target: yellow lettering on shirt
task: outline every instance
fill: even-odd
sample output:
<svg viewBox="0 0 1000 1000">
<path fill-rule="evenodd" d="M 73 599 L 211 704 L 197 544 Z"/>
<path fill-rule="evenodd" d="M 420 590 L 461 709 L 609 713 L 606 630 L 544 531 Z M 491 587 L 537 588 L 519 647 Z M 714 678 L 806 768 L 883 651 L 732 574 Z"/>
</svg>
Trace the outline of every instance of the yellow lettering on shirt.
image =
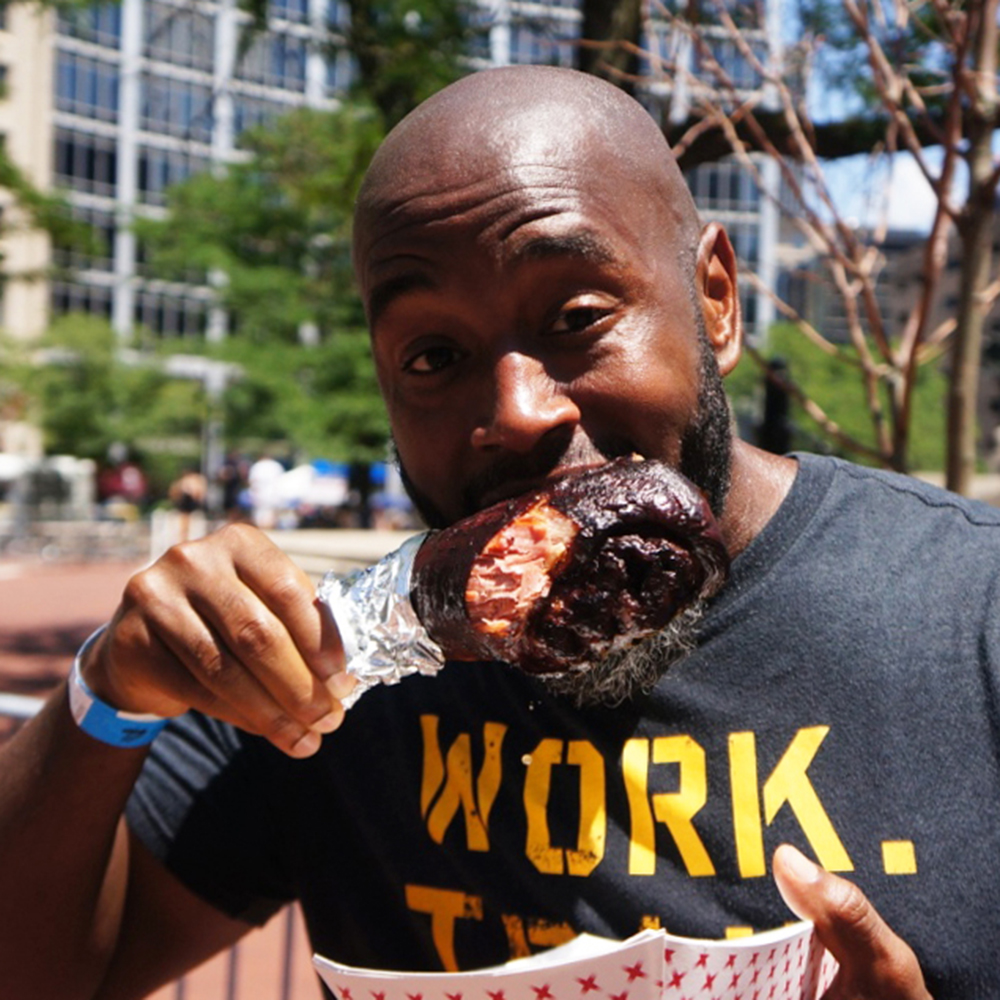
<svg viewBox="0 0 1000 1000">
<path fill-rule="evenodd" d="M 766 872 L 766 866 L 759 796 L 755 733 L 749 732 L 737 732 L 729 735 L 729 753 L 731 796 L 735 842 L 738 866 L 741 876 L 745 878 L 763 876 Z"/>
<path fill-rule="evenodd" d="M 599 864 L 604 855 L 607 831 L 607 819 L 605 809 L 605 777 L 603 757 L 588 741 L 565 741 L 545 738 L 530 755 L 526 770 L 523 799 L 527 822 L 526 855 L 539 871 L 546 874 L 586 876 Z M 564 753 L 567 763 L 579 769 L 580 810 L 576 848 L 563 849 L 552 844 L 548 816 L 548 811 L 553 767 L 563 763 Z"/>
<path fill-rule="evenodd" d="M 764 819 L 769 826 L 781 807 L 787 803 L 797 819 L 820 864 L 829 871 L 852 871 L 854 866 L 818 796 L 807 774 L 807 770 L 829 730 L 829 726 L 816 726 L 799 730 L 763 786 Z"/>
<path fill-rule="evenodd" d="M 509 953 L 511 959 L 526 957 L 530 955 L 531 951 L 528 942 L 523 919 L 519 916 L 511 914 L 502 914 L 501 917 L 508 941 Z"/>
<path fill-rule="evenodd" d="M 445 971 L 459 971 L 455 951 L 455 925 L 457 920 L 464 919 L 482 920 L 483 914 L 482 899 L 458 891 L 408 884 L 405 888 L 407 905 L 412 911 L 430 914 L 432 938 Z"/>
<path fill-rule="evenodd" d="M 886 840 L 881 843 L 884 872 L 889 875 L 911 875 L 917 873 L 917 864 L 915 848 L 913 842 L 909 840 Z"/>
<path fill-rule="evenodd" d="M 605 810 L 605 774 L 603 758 L 595 747 L 587 741 L 576 740 L 568 742 L 567 763 L 579 768 L 580 815 L 577 845 L 575 849 L 566 849 L 567 870 L 571 876 L 588 876 L 604 857 L 607 833 L 607 818 Z"/>
<path fill-rule="evenodd" d="M 688 735 L 677 735 L 650 740 L 637 738 L 627 741 L 622 756 L 622 766 L 630 812 L 629 874 L 654 875 L 656 858 L 654 819 L 667 827 L 677 847 L 688 873 L 693 876 L 714 875 L 715 869 L 702 840 L 691 822 L 707 801 L 707 773 L 704 749 Z M 648 776 L 650 756 L 653 764 L 675 763 L 679 765 L 678 791 L 648 795 Z"/>
<path fill-rule="evenodd" d="M 537 919 L 533 919 L 528 921 L 528 939 L 532 945 L 541 948 L 552 948 L 566 943 L 576 937 L 576 932 L 571 925 L 565 922 Z"/>
<path fill-rule="evenodd" d="M 423 741 L 423 766 L 421 790 L 421 808 L 429 834 L 436 843 L 442 843 L 447 830 L 461 806 L 464 815 L 467 847 L 470 851 L 489 851 L 488 823 L 490 814 L 502 777 L 501 747 L 507 727 L 501 723 L 485 722 L 483 728 L 483 763 L 473 789 L 473 763 L 471 737 L 468 733 L 459 733 L 443 758 L 438 735 L 438 716 L 426 715 L 420 718 Z"/>
</svg>

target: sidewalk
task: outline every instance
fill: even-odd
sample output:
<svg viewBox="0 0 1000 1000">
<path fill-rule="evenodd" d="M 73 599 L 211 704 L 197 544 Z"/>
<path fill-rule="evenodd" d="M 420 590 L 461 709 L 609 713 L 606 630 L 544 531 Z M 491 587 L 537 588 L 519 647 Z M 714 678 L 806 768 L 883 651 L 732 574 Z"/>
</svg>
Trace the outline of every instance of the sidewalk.
<svg viewBox="0 0 1000 1000">
<path fill-rule="evenodd" d="M 97 562 L 80 564 L 42 561 L 36 558 L 5 558 L 0 563 L 0 692 L 44 696 L 67 674 L 74 653 L 91 632 L 110 617 L 116 606 L 128 577 L 142 565 L 134 562 Z"/>
</svg>

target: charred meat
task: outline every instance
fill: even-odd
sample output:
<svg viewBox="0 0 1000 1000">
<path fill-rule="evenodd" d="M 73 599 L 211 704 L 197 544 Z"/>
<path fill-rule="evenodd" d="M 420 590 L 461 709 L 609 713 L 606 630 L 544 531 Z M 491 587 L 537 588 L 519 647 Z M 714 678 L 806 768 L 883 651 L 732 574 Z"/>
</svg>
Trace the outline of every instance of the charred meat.
<svg viewBox="0 0 1000 1000">
<path fill-rule="evenodd" d="M 515 499 L 497 504 L 428 537 L 415 557 L 411 594 L 418 617 L 448 658 L 505 660 L 531 673 L 560 673 L 596 662 L 663 629 L 681 610 L 718 592 L 728 573 L 728 556 L 706 499 L 688 480 L 661 462 L 620 458 L 605 465 L 571 475 Z"/>
</svg>

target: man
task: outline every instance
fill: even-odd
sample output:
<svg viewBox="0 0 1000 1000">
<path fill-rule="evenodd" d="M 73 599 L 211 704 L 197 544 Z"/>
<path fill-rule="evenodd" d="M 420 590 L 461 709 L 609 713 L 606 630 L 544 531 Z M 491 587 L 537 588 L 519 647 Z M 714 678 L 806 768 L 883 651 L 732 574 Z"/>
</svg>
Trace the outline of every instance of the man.
<svg viewBox="0 0 1000 1000">
<path fill-rule="evenodd" d="M 843 967 L 831 997 L 997 996 L 998 785 L 995 718 L 998 638 L 991 613 L 1000 516 L 911 482 L 819 459 L 772 457 L 732 439 L 719 380 L 738 362 L 740 333 L 733 252 L 720 226 L 701 227 L 682 179 L 651 119 L 613 86 L 567 71 L 520 67 L 471 76 L 431 99 L 393 131 L 375 159 L 358 201 L 355 258 L 381 384 L 411 495 L 431 524 L 443 524 L 574 468 L 632 452 L 675 464 L 710 496 L 734 562 L 732 579 L 698 625 L 695 648 L 648 690 L 639 685 L 621 704 L 577 703 L 503 664 L 464 664 L 368 692 L 345 716 L 339 702 L 350 689 L 337 636 L 307 581 L 265 538 L 243 525 L 173 551 L 131 581 L 107 631 L 84 650 L 80 684 L 113 709 L 179 717 L 147 751 L 107 746 L 76 727 L 61 693 L 6 751 L 0 769 L 0 956 L 6 998 L 138 997 L 236 939 L 290 898 L 301 899 L 315 949 L 348 962 L 404 969 L 474 968 L 546 946 L 585 930 L 621 938 L 652 922 L 677 933 L 714 937 L 777 926 L 798 914 L 812 919 Z M 786 841 L 853 881 L 825 872 Z"/>
</svg>

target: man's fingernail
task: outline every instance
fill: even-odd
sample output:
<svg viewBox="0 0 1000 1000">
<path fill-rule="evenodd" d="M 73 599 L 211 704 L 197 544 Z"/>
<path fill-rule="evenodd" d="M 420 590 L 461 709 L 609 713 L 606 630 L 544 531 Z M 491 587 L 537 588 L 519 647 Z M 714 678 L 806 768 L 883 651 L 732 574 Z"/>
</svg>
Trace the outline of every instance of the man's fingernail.
<svg viewBox="0 0 1000 1000">
<path fill-rule="evenodd" d="M 299 758 L 303 758 L 313 755 L 320 747 L 322 740 L 321 734 L 313 730 L 307 730 L 296 742 L 291 749 L 292 756 Z"/>
<path fill-rule="evenodd" d="M 338 701 L 342 700 L 354 690 L 358 679 L 355 676 L 344 671 L 337 671 L 325 681 L 328 690 Z"/>
<path fill-rule="evenodd" d="M 783 861 L 786 867 L 798 881 L 806 883 L 817 882 L 821 876 L 822 869 L 798 850 L 790 845 L 785 845 L 782 851 Z"/>
<path fill-rule="evenodd" d="M 327 714 L 312 724 L 310 728 L 316 732 L 325 734 L 332 733 L 341 723 L 343 716 L 343 711 L 337 710 Z"/>
</svg>

